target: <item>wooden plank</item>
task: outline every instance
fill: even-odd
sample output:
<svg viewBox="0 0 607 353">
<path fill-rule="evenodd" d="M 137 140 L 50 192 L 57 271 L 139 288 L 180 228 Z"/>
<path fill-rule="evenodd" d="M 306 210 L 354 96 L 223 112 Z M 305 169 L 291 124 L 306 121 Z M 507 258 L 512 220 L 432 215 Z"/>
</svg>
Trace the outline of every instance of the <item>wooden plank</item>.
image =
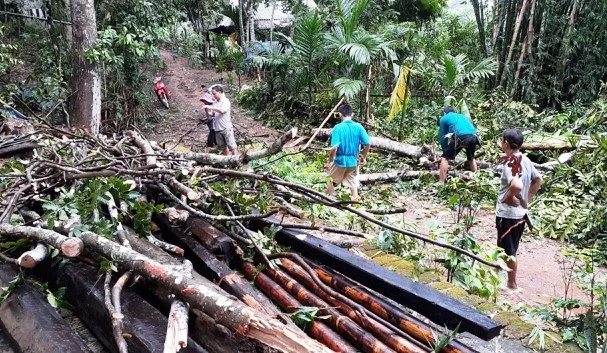
<svg viewBox="0 0 607 353">
<path fill-rule="evenodd" d="M 0 325 L 5 333 L 12 339 L 14 346 L 23 352 L 39 353 L 58 352 L 90 353 L 91 351 L 82 340 L 70 327 L 56 310 L 49 304 L 44 296 L 25 283 L 15 289 L 0 307 Z M 17 271 L 8 264 L 0 264 L 0 287 L 6 287 L 11 280 L 17 275 Z"/>
<path fill-rule="evenodd" d="M 346 250 L 336 246 L 309 233 L 286 228 L 276 233 L 275 240 L 283 245 L 290 246 L 292 250 L 298 252 L 335 270 L 387 297 L 419 313 L 439 325 L 453 329 L 461 322 L 460 331 L 466 331 L 485 340 L 489 340 L 499 335 L 502 327 L 501 325 L 473 308 L 426 285 L 411 280 Z M 262 222 L 251 223 L 255 227 L 264 227 Z"/>
</svg>

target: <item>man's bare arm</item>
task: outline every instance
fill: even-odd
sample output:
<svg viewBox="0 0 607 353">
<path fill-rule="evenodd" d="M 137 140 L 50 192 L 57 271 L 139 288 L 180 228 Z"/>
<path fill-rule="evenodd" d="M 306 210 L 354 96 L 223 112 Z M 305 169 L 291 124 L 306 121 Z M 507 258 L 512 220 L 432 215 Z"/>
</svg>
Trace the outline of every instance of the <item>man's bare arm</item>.
<svg viewBox="0 0 607 353">
<path fill-rule="evenodd" d="M 536 194 L 539 190 L 543 181 L 542 177 L 538 176 L 537 178 L 533 179 L 529 188 L 528 195 L 527 200 L 528 198 L 528 203 L 531 203 L 532 200 Z"/>
</svg>

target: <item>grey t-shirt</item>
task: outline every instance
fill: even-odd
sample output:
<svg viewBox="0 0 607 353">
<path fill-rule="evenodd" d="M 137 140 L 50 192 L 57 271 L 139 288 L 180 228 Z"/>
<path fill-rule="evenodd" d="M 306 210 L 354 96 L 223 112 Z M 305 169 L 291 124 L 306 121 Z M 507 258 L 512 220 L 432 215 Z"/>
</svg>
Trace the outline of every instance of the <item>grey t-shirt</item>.
<svg viewBox="0 0 607 353">
<path fill-rule="evenodd" d="M 499 217 L 513 219 L 520 219 L 526 216 L 528 204 L 528 193 L 532 181 L 541 176 L 533 165 L 533 164 L 527 157 L 520 152 L 516 155 L 522 155 L 521 166 L 521 171 L 519 177 L 523 185 L 522 190 L 518 196 L 521 199 L 520 206 L 515 207 L 504 203 L 502 201 L 508 190 L 510 183 L 514 177 L 512 171 L 507 162 L 504 162 L 501 173 L 500 186 L 496 208 L 496 215 Z"/>
<path fill-rule="evenodd" d="M 213 104 L 214 107 L 218 107 L 225 111 L 223 114 L 216 111 L 214 112 L 215 114 L 213 121 L 214 130 L 219 132 L 228 129 L 232 129 L 231 114 L 231 104 L 229 100 L 225 96 L 219 101 L 215 101 Z"/>
</svg>

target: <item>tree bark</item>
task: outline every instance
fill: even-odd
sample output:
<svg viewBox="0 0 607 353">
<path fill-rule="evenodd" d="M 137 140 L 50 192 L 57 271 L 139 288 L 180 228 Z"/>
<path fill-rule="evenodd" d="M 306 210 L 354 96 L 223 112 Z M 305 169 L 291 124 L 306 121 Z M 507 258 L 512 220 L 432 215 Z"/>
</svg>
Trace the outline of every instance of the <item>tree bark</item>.
<svg viewBox="0 0 607 353">
<path fill-rule="evenodd" d="M 238 17 L 239 25 L 238 23 L 240 39 L 240 43 L 243 48 L 247 48 L 247 43 L 245 35 L 244 20 L 244 15 L 243 10 L 244 12 L 245 1 L 243 0 L 239 0 L 238 11 Z"/>
<path fill-rule="evenodd" d="M 421 147 L 407 144 L 385 138 L 373 136 L 370 136 L 370 146 L 376 148 L 391 152 L 401 156 L 416 158 L 419 158 L 423 156 L 432 156 L 432 150 L 427 146 L 423 146 Z M 316 129 L 313 131 L 318 131 L 318 137 L 331 137 L 331 129 Z"/>
<path fill-rule="evenodd" d="M 0 224 L 0 236 L 15 238 L 25 238 L 34 242 L 43 242 L 51 245 L 56 248 L 61 250 L 62 254 L 67 257 L 76 257 L 83 251 L 83 243 L 80 239 L 72 237 L 67 237 L 53 231 L 40 228 L 21 226 L 13 226 L 9 224 Z"/>
<path fill-rule="evenodd" d="M 506 73 L 511 60 L 519 36 L 518 36 L 520 28 L 529 0 L 523 0 L 519 13 L 516 20 L 511 40 L 507 55 L 504 64 L 504 69 L 501 76 L 499 85 L 504 86 L 506 79 Z"/>
<path fill-rule="evenodd" d="M 403 337 L 398 333 L 394 331 L 374 320 L 366 314 L 358 311 L 356 307 L 351 307 L 346 303 L 340 301 L 333 297 L 327 292 L 315 283 L 310 275 L 301 267 L 290 260 L 284 258 L 280 260 L 281 267 L 285 270 L 294 278 L 314 294 L 334 307 L 371 333 L 392 349 L 400 353 L 427 353 L 431 348 L 428 346 L 421 347 L 419 342 L 410 341 Z M 427 344 L 423 340 L 422 343 Z"/>
<path fill-rule="evenodd" d="M 286 312 L 291 313 L 298 311 L 302 304 L 279 285 L 262 272 L 257 273 L 256 269 L 251 263 L 243 262 L 241 268 L 249 280 L 254 282 L 259 288 L 283 308 Z M 330 348 L 337 352 L 353 353 L 358 351 L 344 340 L 324 323 L 318 320 L 313 320 L 306 328 L 307 333 Z"/>
<path fill-rule="evenodd" d="M 483 57 L 487 57 L 486 41 L 485 36 L 485 25 L 484 21 L 483 10 L 481 0 L 471 0 L 479 33 L 479 39 L 480 49 Z"/>
<path fill-rule="evenodd" d="M 101 113 L 101 85 L 98 65 L 94 63 L 89 62 L 85 57 L 86 52 L 90 49 L 95 46 L 97 38 L 97 30 L 95 10 L 93 0 L 71 0 L 71 10 L 73 41 L 73 74 L 71 82 L 72 94 L 70 104 L 70 116 L 74 119 L 72 126 L 79 128 L 85 128 L 93 135 L 97 135 L 100 129 Z"/>
<path fill-rule="evenodd" d="M 304 335 L 283 324 L 278 320 L 256 311 L 241 303 L 233 300 L 221 294 L 217 290 L 185 276 L 181 272 L 176 271 L 132 250 L 115 243 L 91 232 L 84 232 L 81 237 L 86 246 L 92 250 L 107 257 L 111 257 L 127 269 L 133 270 L 156 285 L 165 286 L 179 298 L 188 303 L 191 307 L 202 311 L 233 332 L 256 339 L 269 346 L 288 353 L 310 353 L 323 352 L 328 353 L 333 351 Z"/>
<path fill-rule="evenodd" d="M 170 225 L 165 216 L 155 215 L 154 219 L 161 229 L 165 237 L 179 245 L 185 249 L 186 255 L 192 262 L 194 267 L 199 273 L 213 281 L 222 289 L 233 295 L 252 308 L 258 311 L 273 315 L 279 313 L 279 310 L 265 297 L 240 276 L 229 268 L 226 263 L 220 261 L 203 246 L 192 237 L 185 234 L 180 230 Z"/>
<path fill-rule="evenodd" d="M 330 272 L 318 266 L 312 265 L 318 276 L 323 282 L 362 305 L 381 317 L 392 322 L 397 325 L 407 333 L 421 342 L 427 342 L 434 346 L 435 342 L 433 334 L 437 330 L 408 314 L 404 310 L 377 296 L 372 294 L 360 285 L 344 277 L 333 272 Z M 456 341 L 452 341 L 439 352 L 444 353 L 463 353 L 472 351 Z"/>
</svg>

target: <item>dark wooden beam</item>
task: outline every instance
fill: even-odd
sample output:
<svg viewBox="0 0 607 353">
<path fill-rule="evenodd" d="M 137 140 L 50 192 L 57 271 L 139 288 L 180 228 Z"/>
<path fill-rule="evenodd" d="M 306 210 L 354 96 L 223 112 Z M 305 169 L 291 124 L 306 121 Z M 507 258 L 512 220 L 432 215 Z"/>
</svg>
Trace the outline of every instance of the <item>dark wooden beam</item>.
<svg viewBox="0 0 607 353">
<path fill-rule="evenodd" d="M 104 298 L 103 281 L 99 281 L 97 271 L 88 265 L 78 264 L 69 264 L 58 270 L 59 274 L 55 279 L 55 285 L 68 288 L 66 292 L 70 303 L 74 305 L 76 313 L 92 332 L 109 351 L 117 352 L 115 341 L 113 336 L 110 317 L 104 304 Z M 123 325 L 123 331 L 129 334 L 126 339 L 129 353 L 142 353 L 161 352 L 164 345 L 168 319 L 151 305 L 126 286 L 121 293 L 121 305 L 124 316 Z M 188 339 L 187 347 L 179 351 L 185 353 L 208 353 L 192 339 Z M 68 349 L 61 352 L 70 352 Z M 47 352 L 60 352 L 50 350 Z"/>
<path fill-rule="evenodd" d="M 39 353 L 58 352 L 90 353 L 91 351 L 82 340 L 70 327 L 61 316 L 48 302 L 45 297 L 27 284 L 21 284 L 11 292 L 8 298 L 0 307 L 0 326 L 11 339 L 16 347 L 23 352 Z M 11 280 L 19 273 L 9 264 L 0 264 L 0 287 L 6 287 Z"/>
<path fill-rule="evenodd" d="M 466 331 L 485 340 L 489 340 L 499 335 L 502 327 L 501 325 L 473 308 L 426 285 L 415 282 L 392 271 L 321 239 L 316 237 L 309 233 L 285 228 L 277 233 L 274 239 L 309 258 L 319 262 L 343 274 L 365 286 L 419 313 L 439 325 L 454 329 L 461 322 L 460 331 Z M 264 225 L 261 221 L 250 225 L 258 229 Z"/>
</svg>

